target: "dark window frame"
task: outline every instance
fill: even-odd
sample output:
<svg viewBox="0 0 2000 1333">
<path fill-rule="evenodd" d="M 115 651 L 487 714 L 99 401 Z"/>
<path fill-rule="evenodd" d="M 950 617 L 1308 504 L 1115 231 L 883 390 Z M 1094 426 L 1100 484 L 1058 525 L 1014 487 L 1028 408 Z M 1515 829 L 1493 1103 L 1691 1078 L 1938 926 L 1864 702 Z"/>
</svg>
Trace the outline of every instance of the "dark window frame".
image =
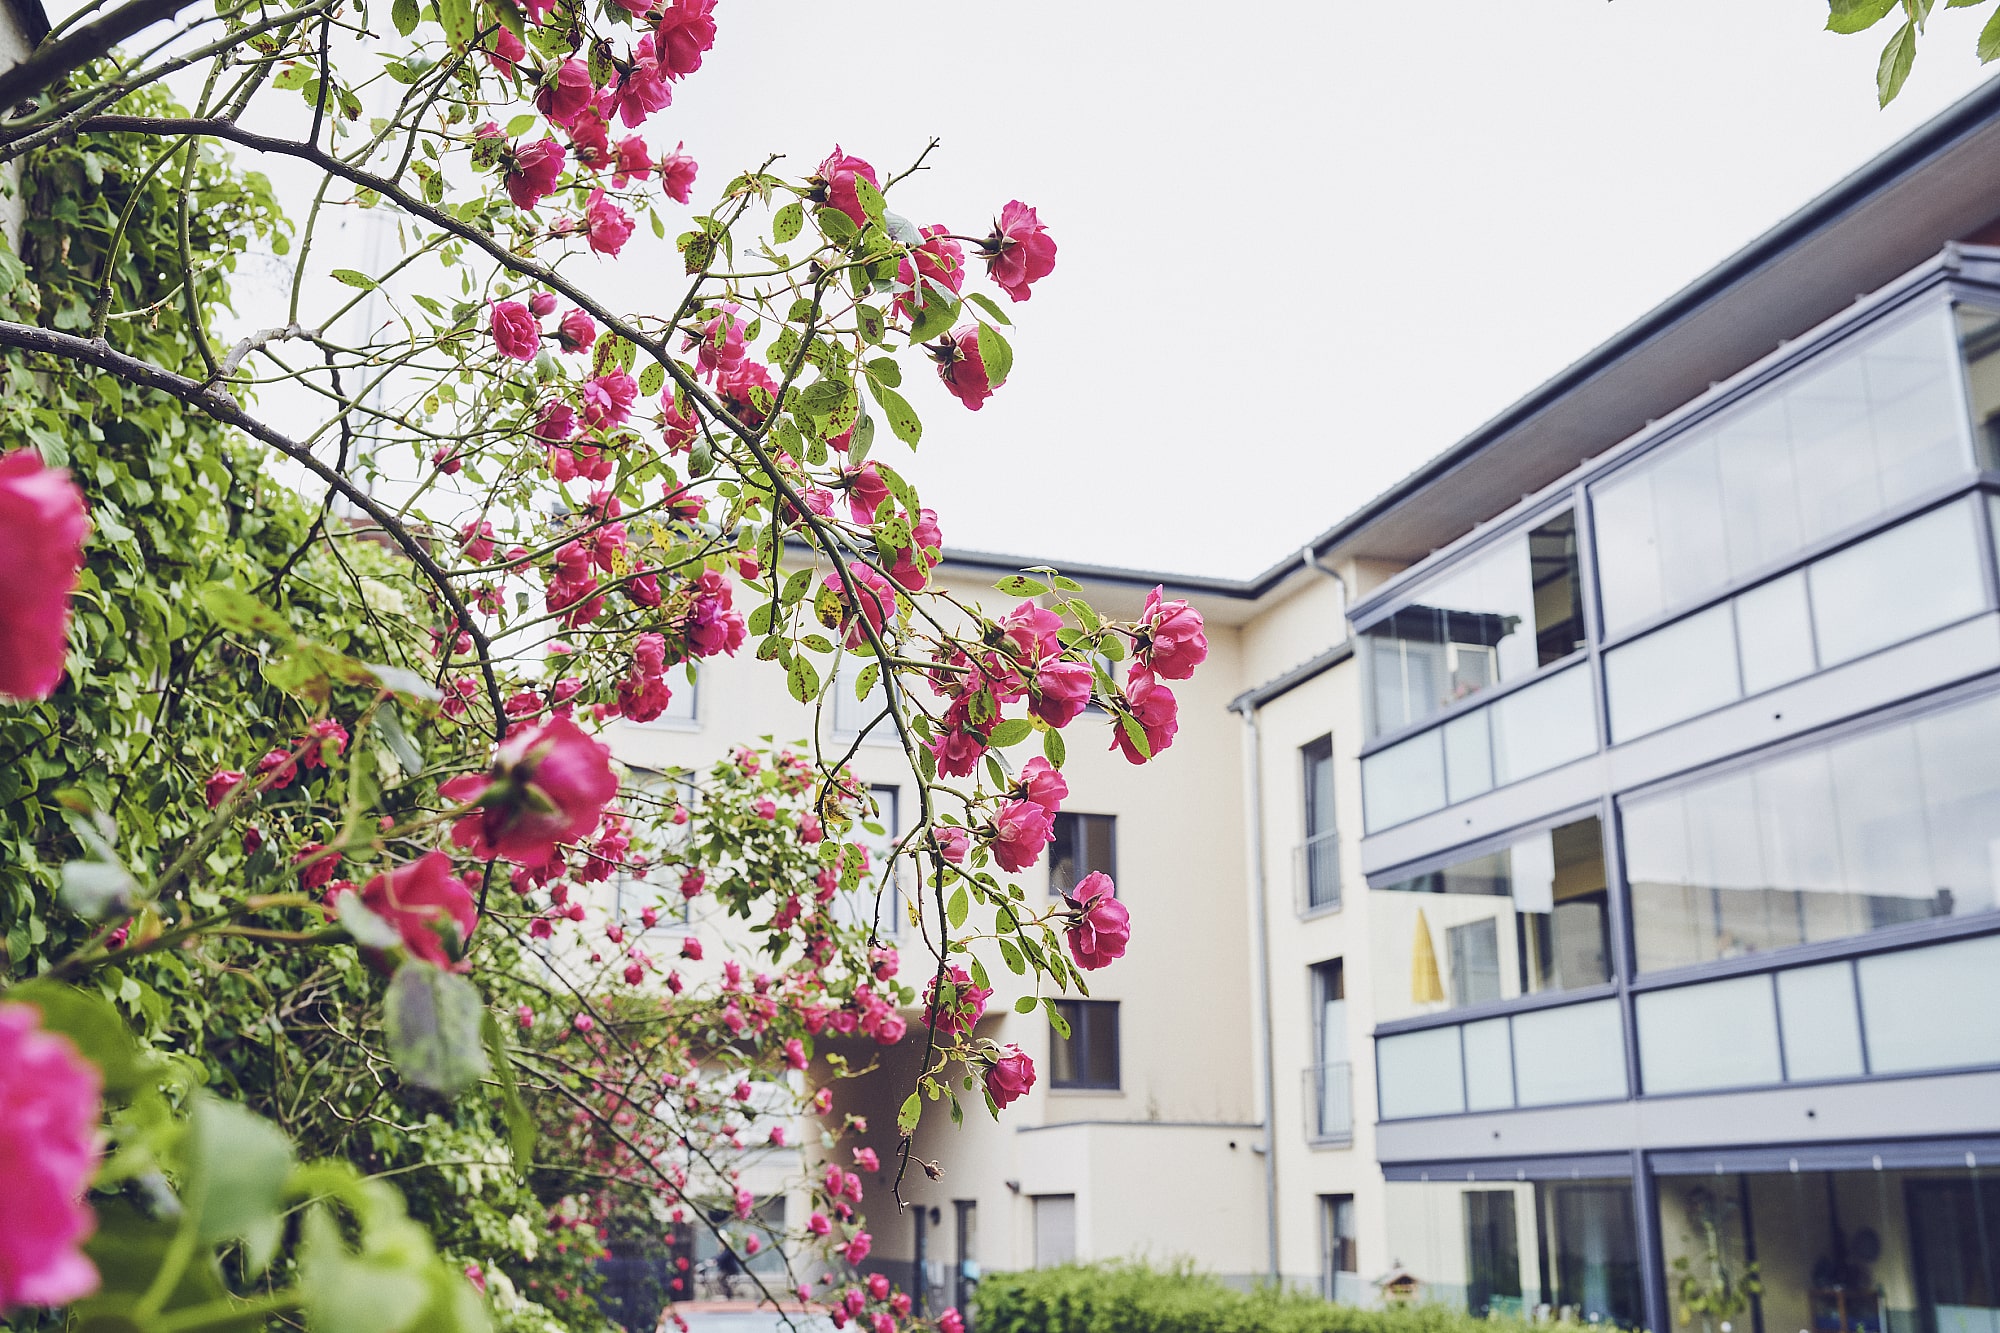
<svg viewBox="0 0 2000 1333">
<path fill-rule="evenodd" d="M 1117 884 L 1117 815 L 1062 811 L 1053 817 L 1049 847 L 1049 895 L 1054 898 L 1074 889 L 1077 883 L 1095 870 L 1101 870 Z M 1081 841 L 1083 848 L 1079 854 L 1080 870 L 1068 884 L 1062 882 L 1057 870 L 1061 862 L 1057 848 L 1067 846 L 1075 847 Z M 1099 829 L 1106 846 L 1105 866 L 1089 865 L 1090 852 L 1095 840 L 1087 835 L 1090 829 Z M 1064 829 L 1074 829 L 1076 833 L 1063 833 Z"/>
<path fill-rule="evenodd" d="M 1052 1089 L 1088 1091 L 1122 1091 L 1122 1060 L 1119 1001 L 1065 999 L 1055 1001 L 1058 1010 L 1070 1026 L 1072 1035 L 1065 1040 L 1051 1023 L 1050 1085 Z M 1096 1044 L 1108 1041 L 1111 1081 L 1104 1082 L 1092 1078 L 1088 1070 L 1098 1062 L 1093 1056 Z M 1067 1079 L 1061 1074 L 1057 1052 L 1076 1047 L 1072 1062 L 1075 1072 Z"/>
</svg>

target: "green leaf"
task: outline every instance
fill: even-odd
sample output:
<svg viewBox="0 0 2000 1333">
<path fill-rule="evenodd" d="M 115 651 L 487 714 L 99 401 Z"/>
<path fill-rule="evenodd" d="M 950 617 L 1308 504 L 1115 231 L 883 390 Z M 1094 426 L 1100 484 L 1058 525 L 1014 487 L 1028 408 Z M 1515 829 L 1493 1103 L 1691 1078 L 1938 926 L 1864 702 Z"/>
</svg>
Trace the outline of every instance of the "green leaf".
<svg viewBox="0 0 2000 1333">
<path fill-rule="evenodd" d="M 375 290 L 379 285 L 377 281 L 365 274 L 355 270 L 342 268 L 331 270 L 331 277 L 345 285 L 365 291 Z"/>
<path fill-rule="evenodd" d="M 885 317 L 879 309 L 872 305 L 861 304 L 856 307 L 857 328 L 864 341 L 870 345 L 881 344 L 887 328 Z"/>
<path fill-rule="evenodd" d="M 857 198 L 866 216 L 871 219 L 881 220 L 885 209 L 885 201 L 878 188 L 863 177 L 857 175 L 854 180 Z"/>
<path fill-rule="evenodd" d="M 303 1222 L 300 1258 L 301 1288 L 310 1327 L 317 1333 L 399 1333 L 413 1327 L 431 1295 L 426 1263 L 418 1263 L 419 1255 L 402 1250 L 357 1256 L 350 1252 L 324 1206 L 310 1207 Z"/>
<path fill-rule="evenodd" d="M 531 1168 L 537 1131 L 536 1123 L 520 1097 L 515 1074 L 501 1025 L 490 1010 L 485 1012 L 482 1022 L 482 1037 L 492 1066 L 497 1074 L 501 1090 L 501 1109 L 508 1131 L 509 1148 L 517 1170 L 525 1173 Z M 357 896 L 349 893 L 343 899 Z"/>
<path fill-rule="evenodd" d="M 898 439 L 914 449 L 920 442 L 923 428 L 919 417 L 909 403 L 893 389 L 876 381 L 871 377 L 867 382 L 871 393 L 887 418 L 892 431 Z"/>
<path fill-rule="evenodd" d="M 1072 1034 L 1070 1026 L 1058 1008 L 1057 1003 L 1053 998 L 1047 998 L 1043 1002 L 1052 1027 L 1059 1036 L 1066 1040 L 1070 1038 Z"/>
<path fill-rule="evenodd" d="M 780 245 L 789 243 L 797 237 L 802 229 L 804 218 L 803 206 L 798 202 L 794 201 L 780 208 L 773 217 L 772 232 L 774 242 Z"/>
<path fill-rule="evenodd" d="M 881 670 L 880 663 L 868 662 L 857 674 L 854 685 L 855 698 L 859 701 L 866 701 L 871 692 L 875 690 Z"/>
<path fill-rule="evenodd" d="M 384 1021 L 392 1055 L 403 1078 L 419 1086 L 451 1096 L 471 1086 L 489 1073 L 480 1031 L 483 1006 L 478 991 L 464 978 L 424 961 L 410 960 L 399 966 L 385 999 Z"/>
<path fill-rule="evenodd" d="M 393 707 L 383 707 L 375 713 L 372 725 L 403 771 L 403 776 L 412 776 L 422 771 L 425 765 L 409 736 L 399 711 Z"/>
<path fill-rule="evenodd" d="M 651 362 L 643 369 L 638 380 L 640 394 L 651 398 L 661 393 L 666 384 L 666 370 L 657 362 Z"/>
<path fill-rule="evenodd" d="M 1011 320 L 997 303 L 983 294 L 974 292 L 966 294 L 966 298 L 972 301 L 997 322 L 1003 325 L 1011 326 Z"/>
<path fill-rule="evenodd" d="M 394 0 L 391 13 L 392 21 L 399 35 L 407 37 L 413 33 L 419 21 L 419 11 L 415 0 Z"/>
<path fill-rule="evenodd" d="M 1004 961 L 1012 972 L 1018 975 L 1025 973 L 1025 965 L 1020 952 L 1008 939 L 1002 938 L 995 940 Z"/>
<path fill-rule="evenodd" d="M 136 901 L 139 887 L 127 869 L 119 862 L 98 860 L 67 861 L 62 867 L 59 899 L 64 907 L 87 920 L 95 921 L 129 912 Z"/>
<path fill-rule="evenodd" d="M 364 904 L 359 893 L 342 893 L 336 901 L 336 919 L 359 946 L 386 950 L 395 948 L 401 941 L 401 937 L 393 926 Z"/>
<path fill-rule="evenodd" d="M 311 654 L 301 652 L 264 662 L 260 674 L 271 684 L 314 708 L 324 705 L 331 696 L 331 683 L 325 671 Z"/>
<path fill-rule="evenodd" d="M 1044 754 L 1050 764 L 1058 768 L 1062 768 L 1066 755 L 1066 745 L 1060 733 L 1052 728 L 1043 733 L 1042 745 Z"/>
<path fill-rule="evenodd" d="M 916 311 L 908 338 L 912 344 L 926 342 L 949 331 L 959 312 L 960 302 L 934 292 Z"/>
<path fill-rule="evenodd" d="M 1829 0 L 1830 13 L 1826 27 L 1829 31 L 1846 34 L 1861 32 L 1875 24 L 1899 5 L 1900 0 Z"/>
<path fill-rule="evenodd" d="M 303 90 L 312 79 L 312 68 L 306 65 L 297 63 L 289 63 L 271 79 L 272 87 L 284 90 Z"/>
<path fill-rule="evenodd" d="M 1009 596 L 1030 597 L 1039 596 L 1048 592 L 1048 586 L 1028 576 L 1018 574 L 1006 577 L 994 585 L 997 590 Z"/>
<path fill-rule="evenodd" d="M 969 896 L 965 887 L 962 883 L 956 889 L 949 901 L 947 909 L 948 920 L 953 930 L 962 927 L 969 914 Z"/>
<path fill-rule="evenodd" d="M 288 622 L 276 612 L 266 607 L 248 594 L 224 584 L 209 584 L 196 593 L 197 600 L 219 626 L 240 634 L 267 636 L 288 641 L 292 638 L 293 632 Z"/>
<path fill-rule="evenodd" d="M 1144 759 L 1151 759 L 1151 748 L 1143 727 L 1132 714 L 1123 714 L 1119 720 L 1122 731 L 1137 753 Z"/>
<path fill-rule="evenodd" d="M 901 366 L 890 357 L 879 357 L 867 362 L 863 368 L 866 374 L 872 379 L 885 387 L 894 388 L 900 387 L 902 380 Z"/>
<path fill-rule="evenodd" d="M 852 240 L 858 233 L 858 229 L 849 217 L 836 208 L 820 207 L 814 210 L 814 219 L 821 232 L 833 243 L 843 245 Z"/>
<path fill-rule="evenodd" d="M 817 697 L 821 687 L 821 681 L 817 671 L 810 659 L 802 653 L 794 653 L 788 666 L 788 687 L 793 698 L 802 703 L 808 702 Z"/>
<path fill-rule="evenodd" d="M 1898 95 L 1913 66 L 1917 34 L 1913 24 L 1906 22 L 1891 38 L 1885 47 L 1878 63 L 1877 77 L 1878 105 L 1885 106 Z"/>
<path fill-rule="evenodd" d="M 1011 347 L 997 330 L 982 321 L 978 325 L 978 345 L 982 364 L 986 372 L 989 385 L 994 388 L 1000 387 L 1007 379 L 1013 363 Z"/>
<path fill-rule="evenodd" d="M 56 982 L 38 980 L 23 984 L 4 993 L 4 1000 L 30 1005 L 41 1011 L 41 1027 L 69 1038 L 82 1056 L 96 1066 L 103 1077 L 105 1094 L 121 1100 L 143 1087 L 148 1080 L 136 1040 L 128 1026 L 109 1002 L 98 995 Z"/>
<path fill-rule="evenodd" d="M 1978 39 L 1977 49 L 1979 58 L 1982 63 L 1989 63 L 2000 57 L 2000 8 L 1993 15 L 1983 27 Z"/>
<path fill-rule="evenodd" d="M 899 1131 L 905 1138 L 913 1134 L 921 1116 L 921 1098 L 919 1093 L 913 1091 L 904 1102 L 900 1108 L 897 1121 Z"/>
<path fill-rule="evenodd" d="M 1033 996 L 1023 996 L 1015 1000 L 1014 1007 L 1015 1012 L 1023 1015 L 1031 1013 L 1040 1005 L 1040 1000 Z"/>
<path fill-rule="evenodd" d="M 156 1326 L 156 1321 L 138 1322 L 130 1314 L 165 1264 L 169 1250 L 181 1230 L 176 1219 L 148 1217 L 123 1198 L 92 1200 L 96 1229 L 83 1248 L 102 1278 L 98 1291 L 72 1308 L 74 1333 L 141 1333 Z M 213 1261 L 185 1263 L 181 1276 L 159 1310 L 162 1315 L 177 1314 L 228 1300 Z M 200 1333 L 257 1333 L 265 1327 L 264 1316 L 248 1313 L 199 1323 Z"/>
<path fill-rule="evenodd" d="M 987 739 L 988 746 L 995 749 L 1005 749 L 1027 738 L 1033 732 L 1033 724 L 1027 719 L 1018 718 L 1004 721 L 994 728 Z"/>
<path fill-rule="evenodd" d="M 261 1272 L 276 1252 L 281 1236 L 285 1186 L 293 1167 L 293 1147 L 287 1136 L 269 1121 L 236 1104 L 203 1095 L 194 1104 L 189 1133 L 187 1178 L 182 1193 L 183 1203 L 198 1222 L 198 1238 L 207 1244 L 239 1239 L 245 1242 L 245 1259 L 251 1273 Z"/>
<path fill-rule="evenodd" d="M 448 40 L 452 45 L 461 49 L 469 48 L 477 35 L 478 25 L 471 0 L 437 0 L 439 14 Z"/>
<path fill-rule="evenodd" d="M 442 699 L 442 693 L 425 677 L 415 672 L 388 664 L 362 663 L 367 672 L 385 689 L 399 696 L 429 702 L 436 702 Z"/>
<path fill-rule="evenodd" d="M 536 123 L 536 117 L 532 114 L 525 114 L 514 117 L 506 126 L 506 134 L 508 138 L 518 138 L 533 129 Z"/>
</svg>

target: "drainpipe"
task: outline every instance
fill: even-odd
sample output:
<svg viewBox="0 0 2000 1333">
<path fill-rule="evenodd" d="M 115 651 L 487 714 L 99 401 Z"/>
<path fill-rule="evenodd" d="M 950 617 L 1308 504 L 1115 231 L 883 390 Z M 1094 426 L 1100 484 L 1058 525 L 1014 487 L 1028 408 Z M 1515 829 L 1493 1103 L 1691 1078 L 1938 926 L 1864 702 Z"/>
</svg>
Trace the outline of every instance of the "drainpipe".
<svg viewBox="0 0 2000 1333">
<path fill-rule="evenodd" d="M 1345 624 L 1347 607 L 1349 602 L 1349 590 L 1345 578 L 1336 570 L 1321 563 L 1316 549 L 1309 545 L 1301 549 L 1302 562 L 1309 569 L 1317 572 L 1333 580 L 1340 592 L 1340 615 L 1342 622 L 1343 639 L 1346 633 Z"/>
<path fill-rule="evenodd" d="M 1263 1079 L 1263 1142 L 1259 1150 L 1264 1158 L 1269 1279 L 1275 1284 L 1281 1280 L 1275 1136 L 1275 1078 L 1270 949 L 1269 909 L 1267 900 L 1264 845 L 1265 838 L 1261 784 L 1261 745 L 1256 702 L 1246 699 L 1236 706 L 1246 725 L 1248 757 L 1247 799 L 1252 852 L 1252 891 L 1255 925 L 1256 967 L 1259 980 L 1258 1027 Z"/>
</svg>

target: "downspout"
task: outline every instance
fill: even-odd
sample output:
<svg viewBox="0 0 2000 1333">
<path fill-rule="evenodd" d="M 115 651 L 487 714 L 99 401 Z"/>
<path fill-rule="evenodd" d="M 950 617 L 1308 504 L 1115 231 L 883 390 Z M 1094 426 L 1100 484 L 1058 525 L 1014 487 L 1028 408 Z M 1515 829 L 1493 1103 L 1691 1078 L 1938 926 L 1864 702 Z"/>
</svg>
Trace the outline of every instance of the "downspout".
<svg viewBox="0 0 2000 1333">
<path fill-rule="evenodd" d="M 1247 797 L 1252 851 L 1252 890 L 1256 935 L 1256 965 L 1259 981 L 1259 1043 L 1263 1072 L 1263 1142 L 1259 1150 L 1264 1158 L 1269 1279 L 1275 1284 L 1281 1281 L 1275 1137 L 1275 1077 L 1269 923 L 1264 850 L 1264 826 L 1261 785 L 1261 745 L 1256 701 L 1246 699 L 1235 706 L 1245 722 L 1248 753 Z"/>
</svg>

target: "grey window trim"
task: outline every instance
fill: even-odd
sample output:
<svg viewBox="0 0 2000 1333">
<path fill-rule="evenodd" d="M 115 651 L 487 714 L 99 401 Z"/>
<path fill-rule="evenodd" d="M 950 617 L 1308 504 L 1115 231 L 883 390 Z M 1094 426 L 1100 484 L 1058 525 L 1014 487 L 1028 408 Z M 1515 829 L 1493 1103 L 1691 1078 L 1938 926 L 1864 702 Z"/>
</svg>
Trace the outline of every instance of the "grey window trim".
<svg viewBox="0 0 2000 1333">
<path fill-rule="evenodd" d="M 1500 683 L 1456 701 L 1439 712 L 1368 741 L 1361 747 L 1358 758 L 1364 760 L 1375 753 L 1486 707 L 1507 696 L 1592 660 L 1594 654 L 1587 645 L 1527 675 Z"/>
<path fill-rule="evenodd" d="M 1621 1153 L 1547 1157 L 1532 1157 L 1383 1163 L 1384 1179 L 1397 1183 L 1513 1183 L 1593 1179 L 1631 1179 L 1635 1173 L 1630 1153 Z"/>
<path fill-rule="evenodd" d="M 1522 1105 L 1517 1102 L 1516 1106 L 1502 1110 L 1464 1111 L 1438 1113 L 1419 1116 L 1389 1117 L 1378 1114 L 1379 1123 L 1406 1125 L 1427 1122 L 1436 1122 L 1514 1114 L 1518 1112 L 1535 1112 L 1556 1111 L 1584 1107 L 1621 1105 L 1635 1099 L 1628 1092 L 1617 1096 L 1593 1098 L 1571 1101 Z M 1976 1072 L 1954 1070 L 1949 1072 Z"/>
<path fill-rule="evenodd" d="M 1772 1174 L 1793 1171 L 1831 1171 L 1842 1172 L 2000 1167 L 2000 1139 L 1985 1137 L 1923 1137 L 1897 1140 L 1860 1139 L 1839 1143 L 1778 1144 L 1765 1146 L 1653 1151 L 1646 1155 L 1651 1175 L 1673 1177 L 1712 1176 L 1718 1173 Z"/>
<path fill-rule="evenodd" d="M 1543 992 L 1407 1018 L 1383 1021 L 1371 1032 L 1374 1039 L 1443 1027 L 1460 1026 L 1486 1019 L 1504 1017 L 1619 997 L 1620 989 L 1616 981 L 1568 990 Z"/>
<path fill-rule="evenodd" d="M 1707 982 L 1781 971 L 1828 962 L 1854 960 L 2000 933 L 2000 907 L 1964 916 L 1902 923 L 1859 935 L 1792 946 L 1736 958 L 1689 965 L 1635 977 L 1629 988 L 1636 994 L 1687 987 Z M 1862 1013 L 1857 990 L 1857 1014 Z"/>
</svg>

